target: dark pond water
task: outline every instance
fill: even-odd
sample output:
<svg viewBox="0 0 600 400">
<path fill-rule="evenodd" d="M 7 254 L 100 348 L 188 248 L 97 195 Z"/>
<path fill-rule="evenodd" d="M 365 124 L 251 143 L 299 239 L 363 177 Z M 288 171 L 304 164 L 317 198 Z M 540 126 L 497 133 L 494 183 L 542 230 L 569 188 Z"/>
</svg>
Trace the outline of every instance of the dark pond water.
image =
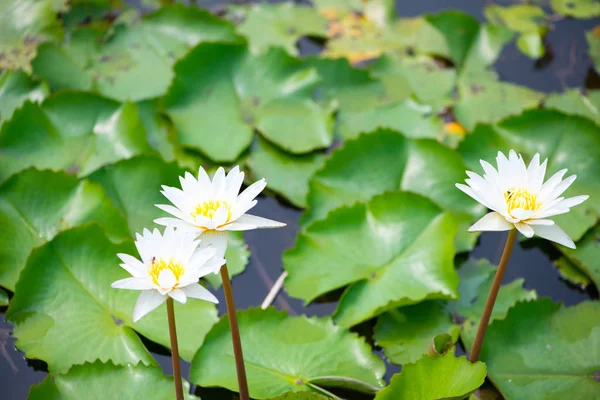
<svg viewBox="0 0 600 400">
<path fill-rule="evenodd" d="M 546 92 L 559 91 L 574 87 L 600 87 L 600 79 L 594 72 L 583 33 L 600 23 L 596 20 L 581 21 L 565 19 L 555 22 L 554 29 L 547 36 L 552 55 L 542 63 L 536 63 L 520 53 L 513 44 L 504 48 L 496 67 L 502 79 Z M 241 309 L 260 305 L 270 288 L 282 272 L 281 257 L 285 249 L 293 246 L 298 229 L 296 222 L 301 211 L 288 207 L 272 198 L 262 198 L 255 210 L 256 214 L 288 223 L 288 228 L 277 230 L 252 231 L 245 236 L 252 255 L 246 273 L 234 279 L 233 286 L 237 306 Z M 540 296 L 546 296 L 570 306 L 592 297 L 597 299 L 597 293 L 590 291 L 586 292 L 563 281 L 552 263 L 557 251 L 539 241 L 530 241 L 516 246 L 504 281 L 509 282 L 519 277 L 525 278 L 525 287 L 535 289 Z M 11 326 L 4 321 L 4 309 L 0 308 L 0 396 L 2 400 L 18 400 L 26 398 L 30 386 L 43 380 L 46 375 L 44 363 L 25 360 L 22 354 L 14 348 L 14 341 L 10 336 Z M 417 2 L 400 0 L 396 2 L 399 16 L 413 16 L 453 9 L 457 9 L 471 14 L 483 21 L 482 2 L 470 0 L 421 0 Z M 314 304 L 304 307 L 302 301 L 291 298 L 282 292 L 273 303 L 277 308 L 287 310 L 290 314 L 329 315 L 335 310 L 335 301 Z M 479 258 L 484 257 L 496 262 L 500 259 L 505 234 L 484 233 L 471 257 Z M 196 388 L 196 393 L 206 400 L 231 399 L 233 394 L 225 390 Z M 167 374 L 171 374 L 170 356 L 164 348 L 149 344 Z M 345 399 L 368 399 L 369 397 L 349 393 L 335 392 Z M 222 289 L 215 294 L 220 299 L 219 310 L 221 314 L 225 313 L 225 304 Z M 400 367 L 388 363 L 387 379 L 396 372 L 400 371 Z M 355 329 L 362 333 L 369 334 L 370 324 L 366 323 Z M 224 3 L 217 1 L 198 1 L 209 8 Z M 184 365 L 182 371 L 186 376 L 190 365 Z"/>
</svg>

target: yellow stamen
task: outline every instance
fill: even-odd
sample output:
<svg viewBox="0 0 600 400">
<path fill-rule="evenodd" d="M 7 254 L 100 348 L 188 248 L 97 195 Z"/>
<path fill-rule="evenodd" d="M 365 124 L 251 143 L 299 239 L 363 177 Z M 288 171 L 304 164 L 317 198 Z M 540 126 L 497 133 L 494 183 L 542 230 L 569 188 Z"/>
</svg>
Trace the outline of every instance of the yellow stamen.
<svg viewBox="0 0 600 400">
<path fill-rule="evenodd" d="M 227 218 L 226 222 L 230 220 L 232 215 L 230 205 L 226 201 L 216 200 L 211 200 L 197 205 L 195 211 L 194 217 L 201 215 L 208 218 L 212 220 L 215 214 L 220 207 L 224 205 L 227 210 Z"/>
<path fill-rule="evenodd" d="M 528 189 L 518 188 L 520 189 L 512 189 L 508 190 L 504 193 L 504 197 L 508 208 L 508 212 L 511 213 L 515 209 L 522 209 L 530 211 L 534 211 L 539 209 L 541 205 L 537 198 L 537 194 Z"/>
<path fill-rule="evenodd" d="M 150 275 L 154 284 L 159 285 L 158 278 L 161 272 L 166 269 L 170 270 L 176 278 L 177 284 L 173 287 L 176 287 L 178 283 L 184 272 L 184 268 L 179 264 L 175 264 L 172 260 L 166 261 L 161 259 L 159 260 L 153 259 L 152 264 L 149 271 L 149 275 Z"/>
</svg>

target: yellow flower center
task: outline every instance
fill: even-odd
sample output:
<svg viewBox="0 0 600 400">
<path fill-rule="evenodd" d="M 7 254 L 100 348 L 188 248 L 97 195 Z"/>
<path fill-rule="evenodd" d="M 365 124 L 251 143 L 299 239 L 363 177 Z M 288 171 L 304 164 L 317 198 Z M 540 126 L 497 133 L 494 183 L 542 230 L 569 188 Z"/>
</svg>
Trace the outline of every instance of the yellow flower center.
<svg viewBox="0 0 600 400">
<path fill-rule="evenodd" d="M 512 189 L 508 190 L 504 193 L 504 197 L 508 208 L 508 212 L 511 213 L 515 209 L 522 209 L 530 211 L 534 211 L 539 209 L 541 205 L 537 198 L 537 194 L 528 189 Z"/>
<path fill-rule="evenodd" d="M 217 200 L 211 200 L 197 205 L 195 211 L 194 217 L 201 215 L 207 218 L 212 220 L 215 214 L 220 207 L 224 205 L 227 210 L 227 221 L 229 221 L 231 217 L 231 208 L 229 204 L 225 201 Z"/>
<path fill-rule="evenodd" d="M 162 259 L 158 260 L 154 258 L 151 265 L 149 272 L 150 277 L 155 285 L 159 286 L 158 278 L 161 272 L 165 270 L 170 270 L 176 278 L 177 284 L 174 286 L 176 287 L 178 283 L 184 272 L 184 268 L 179 264 L 174 263 L 172 260 L 166 261 Z"/>
</svg>

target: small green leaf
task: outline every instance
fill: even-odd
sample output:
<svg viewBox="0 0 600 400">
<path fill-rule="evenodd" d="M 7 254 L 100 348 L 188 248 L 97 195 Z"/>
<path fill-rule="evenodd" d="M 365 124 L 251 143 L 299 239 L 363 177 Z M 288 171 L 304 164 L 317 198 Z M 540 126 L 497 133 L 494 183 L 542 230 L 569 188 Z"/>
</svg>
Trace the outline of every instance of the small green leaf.
<svg viewBox="0 0 600 400">
<path fill-rule="evenodd" d="M 47 83 L 35 80 L 30 77 L 25 73 L 21 71 L 6 71 L 0 74 L 0 126 L 12 117 L 14 110 L 20 108 L 25 101 L 40 102 L 48 95 L 49 91 Z"/>
<path fill-rule="evenodd" d="M 588 19 L 600 16 L 600 3 L 596 0 L 551 0 L 550 3 L 555 12 L 563 15 L 583 19 Z"/>
<path fill-rule="evenodd" d="M 92 399 L 119 399 L 144 398 L 156 400 L 172 400 L 174 396 L 174 388 L 173 377 L 165 376 L 160 368 L 138 365 L 116 366 L 110 363 L 103 364 L 99 361 L 75 366 L 64 375 L 49 375 L 39 384 L 32 386 L 28 400 L 69 400 Z M 185 400 L 199 399 L 196 397 L 188 394 L 190 385 L 184 382 Z"/>
<path fill-rule="evenodd" d="M 486 362 L 491 380 L 507 400 L 519 399 L 542 400 L 571 398 L 578 399 L 594 399 L 600 391 L 600 347 L 598 343 L 600 339 L 600 303 L 593 301 L 587 301 L 572 307 L 564 308 L 548 299 L 541 299 L 537 301 L 520 303 L 510 310 L 504 320 L 495 321 L 489 326 L 480 358 Z"/>
<path fill-rule="evenodd" d="M 423 356 L 417 363 L 404 365 L 402 372 L 393 376 L 389 386 L 380 391 L 374 400 L 393 400 L 404 399 L 437 400 L 441 399 L 454 400 L 459 400 L 467 397 L 483 384 L 486 376 L 486 365 L 481 362 L 471 363 L 464 357 L 457 358 L 450 352 L 443 356 L 434 358 Z"/>
<path fill-rule="evenodd" d="M 402 305 L 414 304 L 427 299 L 445 299 L 457 297 L 458 278 L 453 267 L 454 249 L 453 241 L 457 225 L 452 216 L 425 198 L 418 195 L 404 192 L 390 192 L 373 198 L 367 203 L 358 203 L 351 207 L 340 208 L 328 214 L 327 218 L 311 224 L 297 239 L 296 246 L 284 254 L 284 268 L 289 274 L 286 280 L 286 288 L 290 295 L 301 298 L 308 302 L 332 290 L 350 285 L 340 300 L 335 316 L 336 323 L 345 326 L 351 326 Z M 431 243 L 435 243 L 436 251 L 431 251 Z"/>
<path fill-rule="evenodd" d="M 577 243 L 577 249 L 570 249 L 563 247 L 559 248 L 565 255 L 575 270 L 567 276 L 577 284 L 587 285 L 590 278 L 598 288 L 600 285 L 600 263 L 597 261 L 600 260 L 600 226 L 596 226 L 585 234 Z M 573 279 L 573 272 L 578 274 L 578 279 Z M 562 273 L 565 274 L 565 270 L 558 263 Z"/>
<path fill-rule="evenodd" d="M 136 105 L 129 103 L 122 104 L 87 93 L 76 93 L 62 92 L 48 99 L 41 105 L 26 102 L 23 107 L 15 112 L 12 119 L 4 124 L 0 131 L 0 146 L 2 150 L 0 157 L 0 182 L 10 175 L 31 166 L 41 169 L 65 170 L 80 176 L 85 176 L 104 165 L 142 153 L 152 151 L 146 140 L 144 130 L 139 118 Z"/>
<path fill-rule="evenodd" d="M 213 44 L 200 44 L 175 66 L 175 78 L 164 100 L 165 109 L 173 121 L 178 138 L 182 145 L 199 150 L 215 161 L 230 162 L 235 161 L 251 143 L 254 129 L 258 130 L 263 136 L 285 150 L 295 153 L 306 153 L 315 149 L 328 147 L 332 141 L 332 117 L 330 107 L 320 107 L 312 98 L 313 91 L 317 88 L 320 79 L 315 70 L 301 61 L 290 56 L 280 49 L 272 49 L 263 55 L 253 56 L 245 45 Z M 214 140 L 217 133 L 220 140 Z"/>
<path fill-rule="evenodd" d="M 0 306 L 7 306 L 9 303 L 9 297 L 7 292 L 1 288 L 0 289 Z"/>
<path fill-rule="evenodd" d="M 485 7 L 485 15 L 487 19 L 496 24 L 502 24 L 513 31 L 521 33 L 543 32 L 546 14 L 543 9 L 538 6 L 523 4 L 504 7 L 495 5 Z"/>
<path fill-rule="evenodd" d="M 590 90 L 584 95 L 579 89 L 570 89 L 561 94 L 557 93 L 553 93 L 545 100 L 544 104 L 545 108 L 554 109 L 562 112 L 566 114 L 579 115 L 585 117 L 594 121 L 600 125 L 600 90 Z"/>
<path fill-rule="evenodd" d="M 3 228 L 0 234 L 0 242 L 4 245 L 0 246 L 0 285 L 14 291 L 15 285 L 32 249 L 50 241 L 58 233 L 76 226 L 92 222 L 101 224 L 113 241 L 121 241 L 129 236 L 125 225 L 125 221 L 118 210 L 113 205 L 100 185 L 68 175 L 62 172 L 42 171 L 28 169 L 12 177 L 0 186 L 0 224 Z"/>
<path fill-rule="evenodd" d="M 565 194 L 569 197 L 579 195 L 590 195 L 589 199 L 581 205 L 573 208 L 569 213 L 551 218 L 576 242 L 581 238 L 586 231 L 596 225 L 600 212 L 600 175 L 600 127 L 591 121 L 577 116 L 567 116 L 559 112 L 546 110 L 531 110 L 517 117 L 505 119 L 496 126 L 480 126 L 461 143 L 458 149 L 470 170 L 481 171 L 479 163 L 481 159 L 493 162 L 499 150 L 507 153 L 511 149 L 521 153 L 528 162 L 537 151 L 542 159 L 549 158 L 546 179 L 559 170 L 567 167 L 569 175 L 576 174 L 577 178 Z"/>
<path fill-rule="evenodd" d="M 27 357 L 47 361 L 50 373 L 63 373 L 73 365 L 97 360 L 106 361 L 110 360 L 119 365 L 142 363 L 146 365 L 154 365 L 155 361 L 142 344 L 134 329 L 150 339 L 166 346 L 169 342 L 166 308 L 161 307 L 134 324 L 131 318 L 139 291 L 111 289 L 111 282 L 131 276 L 120 267 L 116 253 L 137 254 L 131 241 L 116 245 L 110 242 L 97 225 L 77 228 L 60 233 L 51 241 L 32 252 L 16 286 L 15 295 L 7 312 L 7 320 L 15 325 L 14 334 L 17 340 L 16 345 Z M 202 343 L 205 335 L 218 318 L 214 304 L 201 301 L 191 301 L 186 304 L 176 306 L 178 338 L 182 357 L 189 360 Z"/>
<path fill-rule="evenodd" d="M 537 32 L 527 33 L 519 35 L 516 42 L 517 47 L 522 53 L 535 60 L 539 59 L 543 57 L 545 53 L 545 48 L 543 42 L 543 38 L 541 34 Z"/>
<path fill-rule="evenodd" d="M 252 151 L 248 161 L 248 165 L 255 179 L 266 178 L 268 184 L 268 188 L 280 194 L 290 201 L 294 205 L 300 207 L 306 207 L 306 199 L 309 188 L 309 181 L 315 172 L 322 167 L 325 157 L 323 153 L 313 153 L 305 155 L 296 155 L 290 154 L 279 149 L 265 140 L 259 139 Z"/>
<path fill-rule="evenodd" d="M 360 337 L 333 324 L 329 318 L 292 317 L 273 308 L 269 308 L 265 310 L 255 309 L 238 312 L 239 325 L 244 353 L 250 396 L 256 399 L 263 399 L 278 396 L 289 391 L 314 390 L 318 385 L 317 381 L 326 380 L 330 386 L 346 386 L 352 380 L 373 391 L 383 387 L 382 377 L 385 369 L 382 360 L 371 353 L 371 348 Z M 193 360 L 190 375 L 191 381 L 202 386 L 219 386 L 234 390 L 238 387 L 228 320 L 225 316 L 212 330 Z"/>
</svg>

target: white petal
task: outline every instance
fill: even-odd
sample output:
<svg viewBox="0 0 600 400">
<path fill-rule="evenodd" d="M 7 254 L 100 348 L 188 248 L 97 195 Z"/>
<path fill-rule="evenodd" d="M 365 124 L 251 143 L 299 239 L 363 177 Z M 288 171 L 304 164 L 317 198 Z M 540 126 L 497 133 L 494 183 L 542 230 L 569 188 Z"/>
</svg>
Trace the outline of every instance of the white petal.
<svg viewBox="0 0 600 400">
<path fill-rule="evenodd" d="M 568 177 L 558 184 L 552 192 L 550 193 L 549 198 L 553 199 L 558 197 L 568 189 L 575 180 L 577 178 L 576 174 Z"/>
<path fill-rule="evenodd" d="M 188 297 L 207 301 L 213 303 L 218 304 L 219 302 L 217 298 L 205 288 L 198 284 L 193 284 L 185 287 L 181 289 Z"/>
<path fill-rule="evenodd" d="M 168 293 L 168 296 L 179 302 L 183 304 L 185 304 L 187 300 L 187 297 L 185 293 L 182 289 L 174 289 Z"/>
<path fill-rule="evenodd" d="M 527 224 L 525 223 L 516 223 L 515 226 L 522 234 L 528 238 L 530 238 L 533 236 L 534 232 L 533 228 Z"/>
<path fill-rule="evenodd" d="M 212 219 L 217 228 L 223 225 L 228 222 L 229 211 L 224 203 L 217 210 L 214 215 Z"/>
<path fill-rule="evenodd" d="M 177 208 L 169 205 L 155 204 L 156 207 L 170 214 L 179 219 L 187 220 L 189 214 L 186 214 Z"/>
<path fill-rule="evenodd" d="M 166 296 L 161 295 L 157 291 L 153 290 L 147 290 L 141 292 L 139 296 L 134 309 L 133 318 L 133 322 L 136 322 L 144 316 L 159 306 L 166 301 Z"/>
<path fill-rule="evenodd" d="M 200 233 L 204 228 L 197 226 L 185 221 L 176 218 L 164 217 L 162 218 L 158 218 L 153 221 L 156 224 L 168 227 L 172 227 L 188 231 L 196 232 Z"/>
<path fill-rule="evenodd" d="M 244 172 L 240 172 L 238 166 L 235 166 L 228 174 L 226 177 L 226 183 L 225 198 L 229 203 L 234 203 L 239 193 L 242 184 L 244 179 Z"/>
<path fill-rule="evenodd" d="M 183 211 L 190 210 L 191 206 L 189 201 L 186 197 L 184 192 L 182 190 L 175 188 L 166 186 L 162 186 L 163 190 L 161 192 L 167 199 L 179 209 Z"/>
<path fill-rule="evenodd" d="M 210 179 L 207 173 L 202 166 L 199 167 L 198 178 L 198 182 L 200 186 L 200 187 L 204 188 L 207 192 L 210 191 L 212 192 L 212 184 Z"/>
<path fill-rule="evenodd" d="M 480 198 L 475 193 L 472 188 L 466 185 L 457 183 L 455 185 L 458 189 L 462 191 L 478 202 L 486 207 L 486 208 L 491 209 L 491 206 L 484 201 Z"/>
<path fill-rule="evenodd" d="M 158 279 L 158 283 L 161 288 L 166 289 L 170 289 L 174 287 L 177 282 L 177 279 L 174 274 L 170 269 L 163 269 L 159 274 Z"/>
<path fill-rule="evenodd" d="M 190 269 L 198 268 L 205 264 L 209 260 L 216 255 L 216 249 L 213 247 L 202 247 L 202 239 L 205 237 L 201 235 L 200 246 L 194 253 L 193 256 L 189 259 L 187 268 L 192 268 Z"/>
<path fill-rule="evenodd" d="M 145 290 L 154 289 L 154 285 L 150 279 L 146 278 L 141 278 L 131 277 L 116 281 L 111 284 L 111 287 L 119 289 L 138 290 Z"/>
<path fill-rule="evenodd" d="M 257 200 L 254 200 L 248 203 L 236 203 L 236 204 L 232 210 L 232 215 L 230 219 L 230 222 L 237 220 L 237 219 L 248 211 L 252 208 L 257 204 Z"/>
<path fill-rule="evenodd" d="M 530 225 L 543 225 L 547 226 L 554 225 L 555 222 L 553 220 L 549 219 L 531 219 L 526 222 Z"/>
<path fill-rule="evenodd" d="M 550 194 L 553 192 L 557 185 L 559 185 L 562 180 L 562 178 L 567 171 L 567 169 L 562 169 L 556 173 L 547 181 L 543 184 L 538 195 L 538 200 L 544 203 L 552 199 L 550 198 Z"/>
<path fill-rule="evenodd" d="M 482 231 L 504 231 L 513 229 L 515 225 L 508 223 L 503 216 L 496 212 L 490 212 L 483 217 L 473 225 L 469 228 L 469 232 Z"/>
<path fill-rule="evenodd" d="M 534 226 L 534 231 L 536 235 L 540 237 L 557 243 L 565 246 L 574 250 L 576 247 L 574 243 L 571 239 L 558 225 L 555 224 L 550 226 Z"/>
<path fill-rule="evenodd" d="M 225 171 L 223 167 L 219 167 L 216 172 L 214 176 L 212 181 L 213 191 L 213 195 L 217 198 L 223 198 L 225 193 L 226 186 L 226 182 Z"/>
<path fill-rule="evenodd" d="M 287 224 L 280 222 L 261 217 L 248 214 L 244 214 L 238 218 L 235 222 L 228 224 L 223 227 L 223 230 L 242 231 L 246 230 L 250 230 L 260 228 L 276 228 L 285 227 Z"/>
<path fill-rule="evenodd" d="M 565 208 L 571 208 L 580 204 L 587 200 L 589 197 L 589 195 L 579 195 L 581 196 L 576 196 L 562 200 L 562 201 L 556 204 L 556 207 Z"/>
<path fill-rule="evenodd" d="M 211 230 L 203 232 L 200 238 L 201 240 L 199 248 L 201 249 L 211 247 L 215 248 L 216 252 L 214 257 L 223 258 L 227 247 L 229 235 L 228 231 L 218 231 Z"/>
<path fill-rule="evenodd" d="M 526 220 L 528 219 L 535 214 L 535 210 L 526 210 L 521 208 L 517 208 L 512 210 L 510 212 L 512 216 L 520 221 Z"/>
<path fill-rule="evenodd" d="M 122 268 L 129 272 L 132 276 L 137 277 L 142 277 L 146 275 L 147 268 L 143 263 L 134 257 L 130 255 L 122 253 L 116 255 L 122 260 L 124 264 L 120 264 Z"/>
<path fill-rule="evenodd" d="M 249 203 L 265 188 L 267 183 L 265 179 L 261 179 L 248 187 L 237 197 L 237 202 L 242 204 Z"/>
</svg>

